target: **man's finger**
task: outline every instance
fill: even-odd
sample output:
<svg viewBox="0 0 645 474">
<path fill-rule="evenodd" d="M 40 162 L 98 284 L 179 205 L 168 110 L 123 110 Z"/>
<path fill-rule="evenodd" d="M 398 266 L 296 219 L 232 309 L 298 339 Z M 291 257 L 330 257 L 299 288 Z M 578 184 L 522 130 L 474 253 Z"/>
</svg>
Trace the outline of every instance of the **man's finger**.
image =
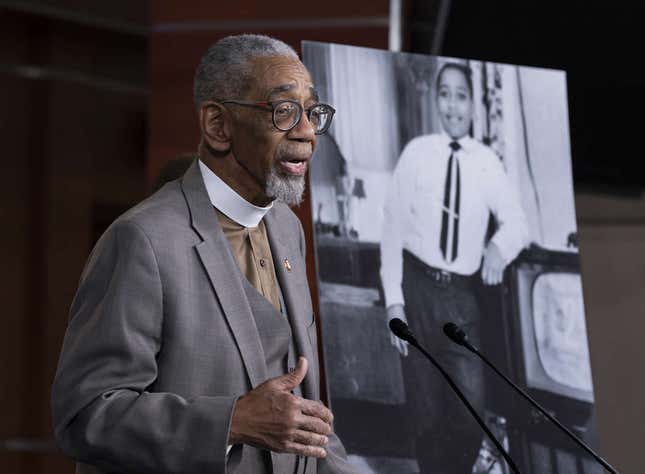
<svg viewBox="0 0 645 474">
<path fill-rule="evenodd" d="M 302 430 L 314 433 L 321 435 L 328 435 L 332 433 L 332 430 L 330 424 L 317 417 L 303 414 L 298 418 L 297 423 L 298 427 Z"/>
<path fill-rule="evenodd" d="M 322 435 L 302 430 L 296 430 L 292 437 L 292 441 L 301 444 L 309 446 L 316 446 L 323 447 L 327 445 L 329 441 L 328 437 L 326 435 Z"/>
<path fill-rule="evenodd" d="M 319 418 L 326 423 L 331 424 L 333 420 L 333 415 L 331 411 L 320 402 L 304 399 L 300 399 L 300 408 L 303 414 Z"/>
<path fill-rule="evenodd" d="M 325 449 L 321 447 L 304 445 L 299 443 L 293 442 L 287 442 L 284 447 L 283 452 L 291 453 L 308 457 L 322 458 L 326 457 L 327 453 Z"/>
<path fill-rule="evenodd" d="M 300 357 L 294 370 L 287 374 L 275 378 L 270 381 L 274 384 L 277 384 L 280 390 L 290 391 L 296 388 L 304 379 L 307 373 L 308 365 L 306 358 Z"/>
</svg>

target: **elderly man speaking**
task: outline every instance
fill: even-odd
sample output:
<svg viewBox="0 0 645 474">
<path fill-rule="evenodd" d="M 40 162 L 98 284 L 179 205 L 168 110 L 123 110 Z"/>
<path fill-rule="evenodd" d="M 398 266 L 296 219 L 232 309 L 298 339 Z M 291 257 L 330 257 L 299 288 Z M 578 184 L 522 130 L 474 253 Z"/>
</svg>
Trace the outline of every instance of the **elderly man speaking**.
<svg viewBox="0 0 645 474">
<path fill-rule="evenodd" d="M 195 72 L 194 95 L 202 134 L 197 158 L 181 179 L 171 182 L 117 219 L 99 240 L 86 265 L 70 313 L 70 318 L 52 391 L 52 403 L 56 437 L 62 450 L 79 462 L 77 472 L 196 473 L 354 473 L 332 428 L 332 414 L 321 402 L 315 321 L 306 277 L 304 236 L 300 223 L 288 206 L 299 203 L 305 184 L 305 175 L 318 135 L 327 132 L 335 110 L 319 101 L 309 74 L 292 49 L 280 41 L 256 34 L 223 38 L 208 50 Z"/>
</svg>

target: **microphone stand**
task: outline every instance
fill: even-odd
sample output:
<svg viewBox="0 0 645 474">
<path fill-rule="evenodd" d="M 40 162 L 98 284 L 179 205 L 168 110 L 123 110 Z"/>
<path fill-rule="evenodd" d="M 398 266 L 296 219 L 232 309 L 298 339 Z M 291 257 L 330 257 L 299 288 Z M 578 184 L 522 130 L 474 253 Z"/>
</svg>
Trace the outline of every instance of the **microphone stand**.
<svg viewBox="0 0 645 474">
<path fill-rule="evenodd" d="M 464 347 L 476 355 L 489 367 L 515 390 L 519 394 L 528 401 L 543 415 L 590 455 L 609 472 L 613 474 L 620 474 L 609 463 L 597 454 L 585 443 L 547 411 L 527 393 L 518 386 L 499 370 L 474 346 L 469 342 L 466 333 L 454 323 L 447 323 L 444 327 L 444 333 L 455 343 Z"/>
<path fill-rule="evenodd" d="M 471 414 L 506 461 L 514 473 L 521 474 L 521 472 L 499 441 L 495 437 L 452 379 L 439 363 L 420 345 L 410 331 L 405 323 L 397 318 L 391 321 L 390 328 L 396 336 L 408 342 L 422 353 L 443 376 L 451 388 L 456 394 Z M 397 330 L 392 323 L 399 320 L 405 327 L 404 331 Z"/>
</svg>

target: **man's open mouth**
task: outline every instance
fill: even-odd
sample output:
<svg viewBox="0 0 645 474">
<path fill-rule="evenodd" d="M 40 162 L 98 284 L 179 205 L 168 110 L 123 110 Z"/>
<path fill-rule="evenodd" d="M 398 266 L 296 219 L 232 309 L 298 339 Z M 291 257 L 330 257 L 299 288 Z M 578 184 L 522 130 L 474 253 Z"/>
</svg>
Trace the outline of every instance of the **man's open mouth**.
<svg viewBox="0 0 645 474">
<path fill-rule="evenodd" d="M 281 168 L 286 174 L 295 175 L 303 175 L 307 172 L 308 161 L 307 159 L 295 158 L 285 160 L 280 160 L 279 164 Z"/>
</svg>

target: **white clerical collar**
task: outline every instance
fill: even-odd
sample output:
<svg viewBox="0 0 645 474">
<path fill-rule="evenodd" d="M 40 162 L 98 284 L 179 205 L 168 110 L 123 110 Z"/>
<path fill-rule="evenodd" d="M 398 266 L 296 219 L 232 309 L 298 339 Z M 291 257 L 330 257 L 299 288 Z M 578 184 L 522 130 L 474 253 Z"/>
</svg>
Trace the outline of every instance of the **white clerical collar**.
<svg viewBox="0 0 645 474">
<path fill-rule="evenodd" d="M 225 215 L 242 226 L 247 227 L 256 227 L 269 210 L 273 207 L 273 202 L 266 207 L 262 207 L 256 206 L 246 200 L 230 187 L 218 176 L 199 159 L 199 165 L 206 189 L 212 204 Z"/>
</svg>

